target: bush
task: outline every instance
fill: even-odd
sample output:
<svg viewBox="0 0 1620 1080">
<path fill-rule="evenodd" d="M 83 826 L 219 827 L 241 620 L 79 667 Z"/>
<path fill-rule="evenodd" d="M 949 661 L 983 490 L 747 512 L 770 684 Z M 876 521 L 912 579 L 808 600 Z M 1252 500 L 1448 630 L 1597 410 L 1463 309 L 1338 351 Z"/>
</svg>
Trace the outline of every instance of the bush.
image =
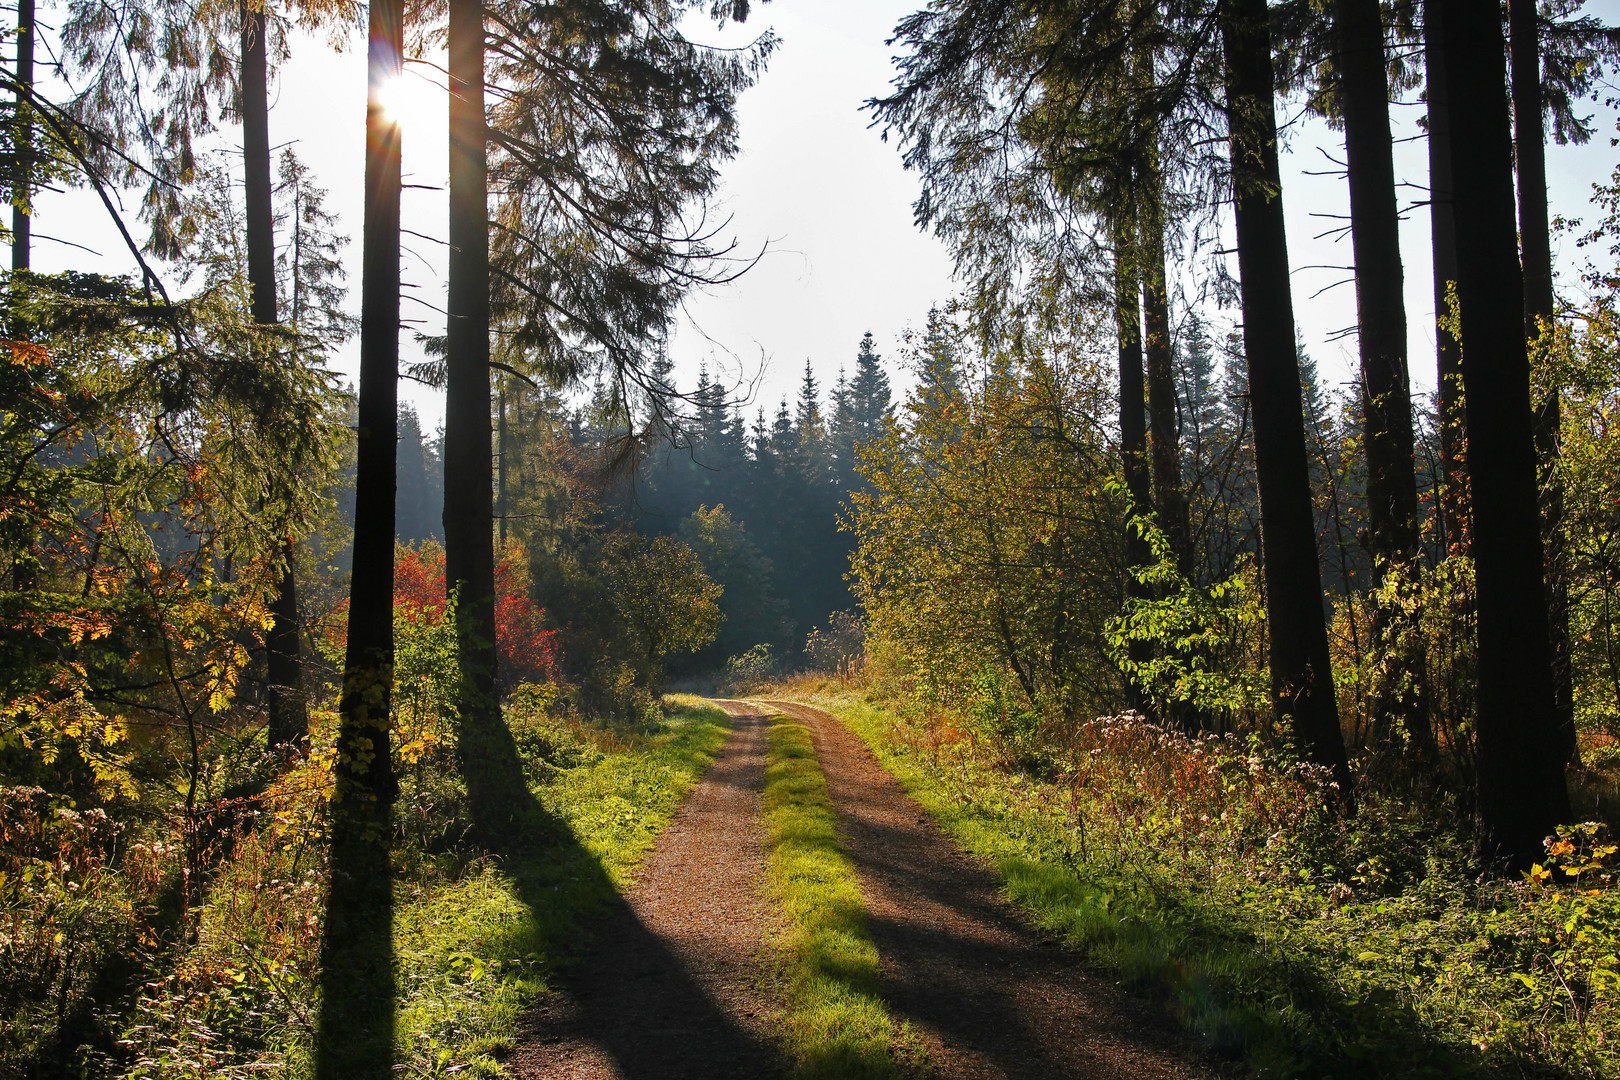
<svg viewBox="0 0 1620 1080">
<path fill-rule="evenodd" d="M 742 654 L 729 658 L 726 662 L 726 684 L 734 691 L 741 691 L 768 682 L 777 672 L 779 666 L 770 644 L 757 644 Z"/>
<path fill-rule="evenodd" d="M 807 637 L 804 649 L 805 659 L 814 669 L 830 672 L 841 672 L 857 665 L 864 658 L 866 637 L 864 621 L 857 611 L 846 610 L 830 614 L 826 628 L 815 627 Z"/>
</svg>

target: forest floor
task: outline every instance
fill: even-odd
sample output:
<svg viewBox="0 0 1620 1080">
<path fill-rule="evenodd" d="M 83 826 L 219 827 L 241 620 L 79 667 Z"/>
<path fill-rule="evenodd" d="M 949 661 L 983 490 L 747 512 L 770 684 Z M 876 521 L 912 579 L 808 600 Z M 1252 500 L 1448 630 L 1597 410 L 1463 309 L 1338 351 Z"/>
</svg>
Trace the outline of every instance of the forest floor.
<svg viewBox="0 0 1620 1080">
<path fill-rule="evenodd" d="M 1075 957 L 1030 928 L 999 891 L 994 868 L 960 851 L 851 732 L 822 710 L 787 702 L 767 703 L 810 730 L 848 855 L 859 873 L 870 933 L 881 955 L 882 996 L 891 1013 L 922 1044 L 921 1069 L 939 1078 L 1158 1078 L 1215 1076 L 1219 1070 L 1162 1012 L 1084 970 Z M 721 702 L 736 724 L 725 749 L 646 858 L 623 904 L 596 928 L 597 944 L 534 1013 L 508 1068 L 522 1078 L 768 1077 L 789 1069 L 777 1031 L 784 1012 L 771 942 L 778 920 L 768 902 L 760 798 L 765 779 L 766 712 L 753 703 Z"/>
</svg>

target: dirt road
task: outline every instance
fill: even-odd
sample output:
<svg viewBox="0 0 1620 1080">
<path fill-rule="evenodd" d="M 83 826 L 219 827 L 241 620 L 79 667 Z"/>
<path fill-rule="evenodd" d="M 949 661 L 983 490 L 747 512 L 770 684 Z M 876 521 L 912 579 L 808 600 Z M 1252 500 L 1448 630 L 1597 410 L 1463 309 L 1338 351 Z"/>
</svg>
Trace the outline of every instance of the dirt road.
<svg viewBox="0 0 1620 1080">
<path fill-rule="evenodd" d="M 910 1021 L 920 1031 L 939 1078 L 1134 1080 L 1209 1076 L 1187 1039 L 1160 1014 L 1082 969 L 1074 957 L 1036 935 L 1000 894 L 994 869 L 960 852 L 854 734 L 821 709 L 773 700 L 769 704 L 810 727 L 845 841 L 861 875 L 873 936 L 883 959 L 884 995 L 895 1018 Z"/>
<path fill-rule="evenodd" d="M 928 1049 L 932 1076 L 945 1080 L 1186 1080 L 1217 1076 L 1193 1043 L 1159 1012 L 1082 969 L 1075 957 L 1041 938 L 999 893 L 994 869 L 960 852 L 851 732 L 822 710 L 789 702 L 767 703 L 810 727 L 845 842 L 860 874 L 873 936 L 882 957 L 885 999 L 895 1018 L 911 1022 Z M 768 989 L 764 948 L 772 914 L 766 908 L 760 796 L 764 777 L 766 716 L 756 705 L 720 702 L 737 724 L 724 750 L 650 853 L 623 904 L 597 931 L 598 949 L 562 980 L 558 994 L 534 1012 L 532 1030 L 510 1062 L 515 1077 L 578 1080 L 675 1080 L 686 1077 L 769 1078 L 787 1071 L 773 1036 L 781 1010 Z"/>
<path fill-rule="evenodd" d="M 515 1077 L 554 1080 L 682 1080 L 686 1078 L 767 1078 L 783 1074 L 773 1036 L 778 1008 L 765 987 L 761 966 L 768 915 L 761 890 L 765 877 L 760 799 L 765 763 L 764 714 L 736 703 L 722 703 L 736 719 L 733 733 L 717 759 L 646 857 L 622 905 L 595 929 L 597 950 L 560 979 L 557 993 L 533 1013 L 530 1032 L 508 1063 Z"/>
</svg>

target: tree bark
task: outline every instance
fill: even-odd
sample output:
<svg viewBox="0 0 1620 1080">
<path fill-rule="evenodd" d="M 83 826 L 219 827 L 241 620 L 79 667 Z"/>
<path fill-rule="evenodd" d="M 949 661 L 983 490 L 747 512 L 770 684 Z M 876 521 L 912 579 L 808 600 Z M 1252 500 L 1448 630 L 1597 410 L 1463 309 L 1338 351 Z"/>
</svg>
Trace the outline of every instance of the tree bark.
<svg viewBox="0 0 1620 1080">
<path fill-rule="evenodd" d="M 34 85 L 35 0 L 17 0 L 17 107 L 15 199 L 24 204 L 31 200 L 33 179 L 31 104 L 30 97 Z M 31 251 L 31 207 L 14 203 L 12 209 L 12 271 L 26 271 L 30 269 Z"/>
<path fill-rule="evenodd" d="M 1364 445 L 1367 466 L 1368 546 L 1375 586 L 1382 585 L 1393 568 L 1416 558 L 1419 538 L 1412 411 L 1410 397 L 1403 269 L 1399 244 L 1399 218 L 1393 165 L 1383 27 L 1378 0 L 1334 0 L 1333 12 L 1341 77 L 1339 99 L 1345 130 L 1358 318 Z M 1373 647 L 1384 660 L 1370 700 L 1373 729 L 1385 738 L 1403 725 L 1415 742 L 1426 748 L 1430 738 L 1419 655 L 1395 651 L 1397 610 L 1375 602 L 1372 620 Z"/>
<path fill-rule="evenodd" d="M 497 494 L 498 538 L 500 547 L 504 550 L 508 539 L 508 473 L 509 433 L 507 414 L 507 396 L 504 384 L 497 394 Z"/>
<path fill-rule="evenodd" d="M 1509 0 L 1510 50 L 1519 223 L 1527 337 L 1534 341 L 1551 332 L 1556 314 L 1546 182 L 1545 145 L 1537 10 L 1533 0 Z M 1540 467 L 1542 529 L 1548 578 L 1549 636 L 1553 667 L 1555 714 L 1567 760 L 1578 762 L 1579 752 L 1574 723 L 1573 683 L 1570 661 L 1568 562 L 1563 522 L 1565 498 L 1556 468 L 1560 452 L 1561 410 L 1559 387 L 1552 384 L 1536 407 L 1535 435 Z"/>
<path fill-rule="evenodd" d="M 1223 0 L 1222 25 L 1227 84 L 1226 95 L 1245 348 L 1253 413 L 1256 470 L 1260 497 L 1263 568 L 1267 599 L 1273 712 L 1309 760 L 1331 769 L 1344 808 L 1354 808 L 1351 778 L 1337 711 L 1323 610 L 1323 596 L 1313 516 L 1278 161 L 1269 19 L 1265 0 Z"/>
<path fill-rule="evenodd" d="M 460 666 L 458 756 L 467 786 L 475 825 L 487 843 L 501 837 L 527 802 L 527 788 L 513 739 L 501 713 L 497 689 L 489 335 L 489 263 L 483 9 L 482 0 L 450 0 L 448 50 L 450 89 L 449 130 L 449 273 L 447 307 L 447 395 L 444 441 L 444 526 L 448 588 L 455 598 Z"/>
<path fill-rule="evenodd" d="M 1145 214 L 1141 231 L 1147 396 L 1148 434 L 1156 512 L 1184 576 L 1192 573 L 1191 545 L 1187 503 L 1182 484 L 1179 444 L 1178 401 L 1174 381 L 1166 277 L 1163 206 L 1155 184 L 1151 203 Z"/>
<path fill-rule="evenodd" d="M 1115 312 L 1119 362 L 1119 420 L 1123 475 L 1134 515 L 1145 515 L 1152 509 L 1150 468 L 1148 453 L 1141 322 L 1134 254 L 1125 226 L 1115 226 Z M 1132 572 L 1153 562 L 1152 552 L 1144 537 L 1130 522 L 1126 527 L 1126 571 L 1124 593 L 1126 600 L 1149 598 L 1149 591 Z M 1152 706 L 1139 686 L 1128 676 L 1126 680 L 1126 706 L 1145 715 Z M 1149 642 L 1132 640 L 1127 646 L 1128 658 L 1133 663 L 1147 662 L 1151 655 Z"/>
<path fill-rule="evenodd" d="M 1457 281 L 1457 252 L 1452 190 L 1448 94 L 1444 55 L 1441 42 L 1443 17 L 1438 0 L 1425 0 L 1423 12 L 1430 184 L 1430 211 L 1432 240 L 1433 292 L 1436 317 L 1437 377 L 1442 468 L 1439 508 L 1443 523 L 1443 536 L 1448 552 L 1459 553 L 1466 550 L 1470 504 L 1465 453 L 1464 395 L 1461 342 L 1442 323 L 1448 311 L 1448 289 Z"/>
<path fill-rule="evenodd" d="M 385 1080 L 392 1077 L 393 981 L 390 843 L 395 789 L 389 736 L 393 657 L 393 592 L 399 309 L 400 129 L 382 106 L 382 90 L 399 76 L 403 39 L 403 0 L 372 0 L 369 10 L 368 88 L 362 270 L 362 298 L 353 564 L 331 821 L 331 873 L 322 943 L 322 989 L 315 1071 L 320 1080 Z"/>
<path fill-rule="evenodd" d="M 278 323 L 277 296 L 274 260 L 274 228 L 268 124 L 268 73 L 265 11 L 242 4 L 241 49 L 241 112 L 243 129 L 246 242 L 252 318 L 260 326 Z M 295 545 L 290 537 L 283 540 L 284 567 L 271 608 L 272 623 L 267 635 L 268 749 L 303 746 L 308 736 L 307 706 L 302 692 L 299 613 L 294 566 Z"/>
<path fill-rule="evenodd" d="M 1480 855 L 1524 869 L 1542 853 L 1542 840 L 1570 815 L 1562 745 L 1556 718 L 1540 535 L 1536 461 L 1523 311 L 1523 281 L 1517 254 L 1511 134 L 1504 65 L 1505 48 L 1496 0 L 1438 0 L 1442 14 L 1456 229 L 1470 475 L 1472 480 L 1478 639 L 1476 766 Z"/>
<path fill-rule="evenodd" d="M 1377 581 L 1392 565 L 1416 555 L 1418 538 L 1413 429 L 1409 387 L 1403 281 L 1381 17 L 1377 0 L 1334 0 L 1334 15 L 1341 73 L 1340 102 L 1345 128 L 1358 317 L 1365 451 L 1368 467 L 1369 548 Z"/>
<path fill-rule="evenodd" d="M 14 198 L 31 199 L 33 177 L 31 106 L 29 96 L 33 87 L 34 70 L 35 0 L 17 0 L 17 110 L 15 174 L 13 182 L 16 190 Z M 12 210 L 12 266 L 14 277 L 30 270 L 31 250 L 31 210 L 14 203 Z M 32 531 L 13 556 L 12 587 L 19 592 L 33 589 L 37 583 L 37 559 Z M 21 331 L 14 328 L 13 333 L 21 336 Z"/>
</svg>

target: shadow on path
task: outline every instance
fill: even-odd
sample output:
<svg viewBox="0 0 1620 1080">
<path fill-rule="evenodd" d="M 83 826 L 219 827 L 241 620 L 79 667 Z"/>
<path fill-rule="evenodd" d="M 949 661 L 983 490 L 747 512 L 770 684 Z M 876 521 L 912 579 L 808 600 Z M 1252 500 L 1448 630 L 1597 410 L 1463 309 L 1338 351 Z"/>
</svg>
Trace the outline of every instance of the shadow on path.
<svg viewBox="0 0 1620 1080">
<path fill-rule="evenodd" d="M 764 770 L 763 717 L 732 704 L 736 727 L 723 750 L 643 861 L 635 887 L 622 897 L 615 894 L 608 912 L 590 928 L 596 947 L 552 981 L 554 992 L 531 1013 L 528 1031 L 507 1064 L 514 1077 L 553 1080 L 682 1080 L 686 1078 L 763 1078 L 781 1074 L 780 1055 L 771 1035 L 777 1008 L 763 988 L 758 969 L 766 919 L 758 885 L 765 878 L 758 805 Z M 518 893 L 541 919 L 551 885 L 541 876 L 515 875 Z"/>
<path fill-rule="evenodd" d="M 821 710 L 786 702 L 767 703 L 810 727 L 849 851 L 861 875 L 873 937 L 883 958 L 884 996 L 895 1016 L 917 1026 L 940 1078 L 1142 1080 L 1213 1075 L 1187 1038 L 1162 1016 L 1110 985 L 1086 975 L 1076 959 L 1031 931 L 1001 894 L 994 870 L 959 851 L 853 734 Z"/>
</svg>

